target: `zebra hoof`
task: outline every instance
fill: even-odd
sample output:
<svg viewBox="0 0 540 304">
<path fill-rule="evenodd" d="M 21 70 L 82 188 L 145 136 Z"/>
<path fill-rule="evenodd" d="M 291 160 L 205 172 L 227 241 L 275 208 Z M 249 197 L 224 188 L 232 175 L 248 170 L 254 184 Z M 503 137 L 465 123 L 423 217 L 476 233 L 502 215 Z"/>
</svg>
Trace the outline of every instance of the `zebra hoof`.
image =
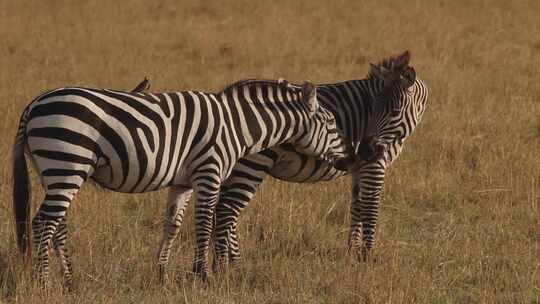
<svg viewBox="0 0 540 304">
<path fill-rule="evenodd" d="M 65 282 L 62 287 L 62 293 L 65 294 L 71 294 L 73 291 L 73 286 L 72 282 Z"/>
<path fill-rule="evenodd" d="M 378 260 L 373 253 L 372 250 L 366 249 L 367 248 L 362 248 L 358 254 L 357 256 L 360 263 L 377 263 L 378 261 Z"/>
<path fill-rule="evenodd" d="M 44 290 L 48 289 L 49 282 L 48 277 L 47 275 L 39 273 L 34 273 L 33 275 L 33 279 L 39 289 Z"/>
<path fill-rule="evenodd" d="M 217 273 L 224 272 L 229 268 L 228 262 L 226 258 L 216 258 L 213 264 L 213 272 Z"/>
<path fill-rule="evenodd" d="M 197 262 L 193 264 L 193 272 L 202 282 L 207 283 L 208 283 L 209 273 L 208 267 L 205 263 Z"/>
<path fill-rule="evenodd" d="M 363 246 L 359 247 L 349 247 L 349 252 L 352 259 L 359 263 L 370 263 L 375 262 L 375 258 L 373 255 L 372 250 L 368 249 Z"/>
</svg>

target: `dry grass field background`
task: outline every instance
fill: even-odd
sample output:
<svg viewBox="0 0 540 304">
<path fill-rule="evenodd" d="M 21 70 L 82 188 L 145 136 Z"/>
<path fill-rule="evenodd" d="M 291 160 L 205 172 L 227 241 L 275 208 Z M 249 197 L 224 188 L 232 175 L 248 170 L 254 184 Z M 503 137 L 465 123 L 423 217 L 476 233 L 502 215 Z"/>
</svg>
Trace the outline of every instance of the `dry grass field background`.
<svg viewBox="0 0 540 304">
<path fill-rule="evenodd" d="M 540 2 L 535 0 L 497 1 L 436 0 L 320 1 L 178 1 L 27 1 L 1 0 L 0 5 L 0 156 L 0 303 L 438 303 L 540 303 Z M 161 236 L 166 191 L 134 195 L 112 193 L 87 182 L 73 204 L 69 215 L 76 281 L 75 291 L 65 295 L 60 294 L 59 260 L 52 258 L 52 287 L 46 293 L 33 286 L 29 272 L 23 270 L 15 247 L 11 200 L 11 150 L 19 116 L 26 104 L 44 90 L 66 85 L 78 85 L 130 89 L 146 75 L 152 80 L 152 91 L 173 91 L 185 89 L 217 90 L 233 80 L 256 77 L 273 78 L 284 77 L 297 82 L 306 79 L 324 83 L 365 77 L 369 62 L 410 48 L 417 74 L 430 88 L 429 104 L 424 119 L 387 175 L 377 235 L 376 262 L 359 264 L 348 255 L 346 241 L 349 222 L 349 179 L 311 185 L 290 184 L 268 179 L 247 211 L 243 214 L 239 228 L 245 263 L 231 271 L 213 276 L 209 288 L 193 280 L 189 273 L 194 252 L 193 211 L 190 207 L 182 232 L 173 249 L 171 271 L 174 281 L 162 287 L 156 282 L 155 257 Z M 34 208 L 43 193 L 33 173 Z"/>
</svg>

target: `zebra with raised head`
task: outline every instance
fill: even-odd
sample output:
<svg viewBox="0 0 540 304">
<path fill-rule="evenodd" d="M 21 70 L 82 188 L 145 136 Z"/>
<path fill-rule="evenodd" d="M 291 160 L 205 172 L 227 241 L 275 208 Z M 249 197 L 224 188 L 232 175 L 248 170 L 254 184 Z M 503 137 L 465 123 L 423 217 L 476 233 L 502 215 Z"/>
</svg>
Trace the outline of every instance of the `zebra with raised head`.
<svg viewBox="0 0 540 304">
<path fill-rule="evenodd" d="M 37 259 L 36 270 L 41 285 L 48 283 L 49 259 L 49 242 L 60 251 L 66 287 L 71 285 L 71 260 L 65 249 L 67 234 L 65 216 L 71 202 L 83 183 L 89 178 L 106 188 L 119 192 L 134 193 L 153 191 L 165 187 L 170 187 L 164 233 L 158 261 L 163 276 L 171 245 L 180 228 L 189 196 L 193 192 L 195 197 L 196 249 L 194 271 L 206 279 L 208 272 L 207 259 L 209 242 L 213 227 L 212 220 L 222 181 L 229 176 L 238 159 L 281 143 L 290 143 L 305 153 L 332 163 L 338 160 L 350 161 L 347 147 L 337 130 L 333 114 L 318 104 L 315 86 L 306 81 L 301 88 L 288 86 L 286 81 L 249 80 L 235 83 L 218 94 L 190 91 L 171 93 L 138 93 L 76 87 L 60 88 L 41 95 L 29 104 L 22 113 L 14 147 L 13 186 L 13 198 L 18 246 L 23 254 L 31 255 L 30 243 L 32 230 Z M 29 181 L 25 156 L 26 151 L 37 169 L 46 195 L 29 227 Z"/>
<path fill-rule="evenodd" d="M 307 155 L 286 143 L 240 159 L 229 178 L 223 184 L 219 203 L 216 209 L 215 238 L 216 266 L 225 266 L 229 260 L 234 261 L 239 259 L 239 244 L 236 231 L 239 213 L 248 205 L 259 185 L 268 174 L 281 180 L 300 183 L 327 181 L 352 173 L 352 188 L 351 221 L 348 247 L 364 261 L 375 244 L 375 232 L 378 214 L 378 208 L 386 170 L 399 155 L 405 141 L 411 134 L 423 116 L 426 107 L 428 92 L 426 85 L 417 77 L 413 68 L 409 64 L 411 54 L 407 51 L 397 56 L 388 58 L 375 65 L 371 64 L 367 78 L 317 86 L 321 106 L 332 112 L 336 117 L 338 128 L 351 143 L 356 154 L 367 154 L 375 155 L 370 160 L 348 172 L 338 170 L 330 164 Z M 367 140 L 371 145 L 363 145 Z"/>
</svg>

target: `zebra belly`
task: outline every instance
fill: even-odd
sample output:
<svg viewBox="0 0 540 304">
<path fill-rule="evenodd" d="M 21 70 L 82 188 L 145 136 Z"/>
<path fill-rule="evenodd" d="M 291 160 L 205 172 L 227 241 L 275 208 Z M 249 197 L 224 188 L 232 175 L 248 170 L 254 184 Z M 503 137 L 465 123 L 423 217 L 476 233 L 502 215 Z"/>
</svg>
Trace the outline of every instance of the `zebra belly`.
<svg viewBox="0 0 540 304">
<path fill-rule="evenodd" d="M 123 175 L 120 170 L 112 168 L 114 165 L 107 163 L 97 167 L 91 177 L 97 183 L 103 187 L 114 191 L 128 193 L 137 193 L 153 191 L 172 185 L 183 185 L 189 188 L 192 169 L 180 163 L 176 172 L 173 164 L 163 163 L 157 165 L 152 161 L 143 171 L 140 167 L 140 164 L 134 160 L 128 162 L 129 166 L 127 177 Z M 120 163 L 117 167 L 122 165 Z"/>
</svg>

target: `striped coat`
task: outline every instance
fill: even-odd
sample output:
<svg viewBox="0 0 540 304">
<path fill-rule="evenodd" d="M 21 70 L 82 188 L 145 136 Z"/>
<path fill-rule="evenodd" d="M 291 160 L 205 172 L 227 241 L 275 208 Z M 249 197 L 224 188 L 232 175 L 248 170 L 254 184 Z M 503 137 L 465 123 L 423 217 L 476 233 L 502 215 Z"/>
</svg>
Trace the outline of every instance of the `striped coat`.
<svg viewBox="0 0 540 304">
<path fill-rule="evenodd" d="M 335 119 L 331 113 L 319 106 L 314 86 L 307 82 L 300 88 L 288 86 L 285 81 L 243 81 L 234 84 L 217 94 L 192 91 L 153 94 L 73 87 L 53 90 L 36 98 L 24 111 L 21 118 L 14 148 L 14 204 L 18 244 L 23 252 L 32 253 L 28 249 L 30 244 L 28 179 L 25 156 L 26 151 L 39 173 L 46 194 L 31 224 L 38 259 L 36 269 L 41 283 L 46 285 L 49 265 L 49 241 L 60 251 L 66 284 L 71 285 L 71 261 L 65 247 L 67 232 L 65 217 L 70 204 L 84 182 L 90 178 L 102 186 L 115 191 L 130 193 L 147 192 L 166 187 L 170 187 L 165 228 L 158 261 L 163 279 L 171 245 L 182 223 L 187 200 L 193 191 L 195 195 L 195 208 L 197 251 L 193 269 L 204 278 L 208 275 L 207 259 L 213 214 L 222 182 L 229 176 L 238 159 L 278 144 L 289 143 L 308 154 L 331 162 L 347 158 L 347 148 L 336 128 Z"/>
<path fill-rule="evenodd" d="M 317 86 L 319 98 L 322 106 L 332 112 L 336 118 L 338 126 L 353 147 L 355 154 L 376 156 L 363 158 L 369 160 L 347 172 L 340 170 L 330 164 L 300 152 L 293 145 L 283 144 L 239 160 L 230 177 L 224 184 L 217 210 L 215 241 L 216 261 L 218 265 L 225 265 L 228 260 L 236 260 L 240 258 L 239 244 L 237 233 L 238 217 L 254 195 L 258 187 L 267 175 L 286 181 L 300 183 L 307 183 L 332 180 L 352 173 L 352 189 L 351 220 L 349 243 L 352 252 L 356 253 L 361 260 L 365 260 L 375 243 L 375 233 L 380 199 L 386 171 L 393 161 L 397 160 L 405 141 L 412 133 L 420 121 L 426 108 L 428 92 L 424 83 L 416 77 L 414 69 L 409 66 L 410 55 L 408 51 L 397 56 L 388 58 L 375 65 L 371 65 L 367 79 L 355 80 Z"/>
</svg>

